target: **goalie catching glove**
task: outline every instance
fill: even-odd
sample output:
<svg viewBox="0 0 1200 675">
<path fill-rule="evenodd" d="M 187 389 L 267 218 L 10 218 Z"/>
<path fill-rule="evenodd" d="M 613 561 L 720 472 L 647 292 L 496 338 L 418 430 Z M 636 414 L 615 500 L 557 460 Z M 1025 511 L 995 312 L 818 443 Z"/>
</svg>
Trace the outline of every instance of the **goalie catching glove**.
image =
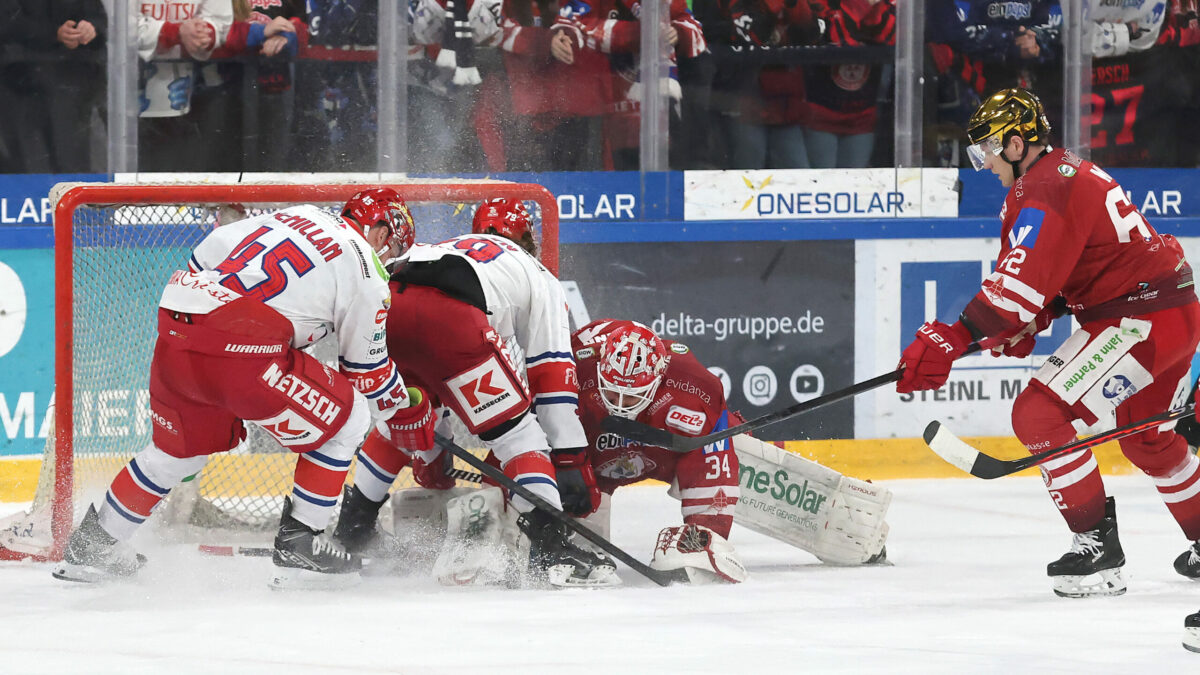
<svg viewBox="0 0 1200 675">
<path fill-rule="evenodd" d="M 551 456 L 556 472 L 556 478 L 563 510 L 574 517 L 583 518 L 592 514 L 600 507 L 602 495 L 597 483 L 592 465 L 588 457 L 586 448 L 572 448 L 552 451 Z"/>
<path fill-rule="evenodd" d="M 738 583 L 746 580 L 748 575 L 731 544 L 723 537 L 705 526 L 693 524 L 686 524 L 682 526 L 664 528 L 659 534 L 651 563 L 653 569 L 665 571 L 684 568 L 690 581 L 696 585 L 719 580 L 730 583 Z"/>
<path fill-rule="evenodd" d="M 377 423 L 376 427 L 379 432 L 390 439 L 395 445 L 411 452 L 423 452 L 432 450 L 435 446 L 434 429 L 436 420 L 427 394 L 418 387 L 408 387 L 410 405 L 395 412 L 388 420 Z"/>
</svg>

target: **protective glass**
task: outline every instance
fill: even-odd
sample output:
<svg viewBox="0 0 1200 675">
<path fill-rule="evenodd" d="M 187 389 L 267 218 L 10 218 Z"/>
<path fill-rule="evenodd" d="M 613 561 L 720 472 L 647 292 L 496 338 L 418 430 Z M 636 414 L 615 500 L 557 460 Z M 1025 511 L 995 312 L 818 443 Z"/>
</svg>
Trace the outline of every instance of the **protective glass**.
<svg viewBox="0 0 1200 675">
<path fill-rule="evenodd" d="M 968 146 L 967 150 L 967 154 L 976 172 L 983 169 L 987 158 L 989 154 L 995 156 L 1000 155 L 1003 149 L 1003 144 L 999 135 L 993 135 L 975 144 Z"/>
</svg>

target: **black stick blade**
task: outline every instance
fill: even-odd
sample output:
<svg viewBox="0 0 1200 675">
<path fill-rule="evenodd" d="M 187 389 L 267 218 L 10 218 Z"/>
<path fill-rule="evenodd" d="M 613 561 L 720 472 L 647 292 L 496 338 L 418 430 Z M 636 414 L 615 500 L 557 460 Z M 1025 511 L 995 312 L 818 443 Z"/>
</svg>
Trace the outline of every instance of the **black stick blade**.
<svg viewBox="0 0 1200 675">
<path fill-rule="evenodd" d="M 672 433 L 622 417 L 610 415 L 601 420 L 601 425 L 604 431 L 616 434 L 633 442 L 667 448 L 671 448 L 678 437 Z"/>
</svg>

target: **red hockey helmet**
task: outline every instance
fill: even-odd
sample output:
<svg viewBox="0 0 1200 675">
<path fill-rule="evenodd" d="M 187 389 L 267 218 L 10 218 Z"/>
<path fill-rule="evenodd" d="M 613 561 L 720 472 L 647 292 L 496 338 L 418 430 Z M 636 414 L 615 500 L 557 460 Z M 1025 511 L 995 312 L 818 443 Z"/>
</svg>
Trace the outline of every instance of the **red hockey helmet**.
<svg viewBox="0 0 1200 675">
<path fill-rule="evenodd" d="M 598 387 L 605 405 L 611 414 L 633 419 L 651 403 L 669 362 L 669 356 L 662 340 L 644 325 L 632 321 L 628 325 L 619 327 L 607 334 L 600 348 L 599 362 L 597 367 Z"/>
<path fill-rule="evenodd" d="M 367 237 L 371 229 L 378 225 L 385 225 L 388 229 L 388 236 L 384 247 L 376 253 L 382 255 L 392 248 L 396 248 L 392 257 L 402 256 L 415 242 L 415 225 L 411 214 L 405 202 L 397 192 L 390 188 L 371 188 L 357 193 L 347 201 L 340 214 L 342 218 L 352 221 L 360 228 L 363 236 Z"/>
<path fill-rule="evenodd" d="M 504 198 L 491 198 L 483 201 L 475 211 L 472 226 L 473 234 L 498 234 L 519 244 L 533 255 L 536 251 L 532 229 L 532 217 L 522 200 Z"/>
</svg>

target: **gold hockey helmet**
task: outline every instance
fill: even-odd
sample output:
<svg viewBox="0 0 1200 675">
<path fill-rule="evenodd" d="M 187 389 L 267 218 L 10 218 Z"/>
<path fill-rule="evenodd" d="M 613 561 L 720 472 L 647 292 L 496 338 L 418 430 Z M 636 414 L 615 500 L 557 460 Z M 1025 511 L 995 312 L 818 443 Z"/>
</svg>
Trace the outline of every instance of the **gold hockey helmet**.
<svg viewBox="0 0 1200 675">
<path fill-rule="evenodd" d="M 969 120 L 967 131 L 969 141 L 968 154 L 976 171 L 981 170 L 987 154 L 999 155 L 1002 151 L 1005 140 L 1014 133 L 1029 143 L 1047 144 L 1050 128 L 1042 103 L 1036 95 L 1024 88 L 1010 88 L 998 91 L 986 99 Z"/>
</svg>

